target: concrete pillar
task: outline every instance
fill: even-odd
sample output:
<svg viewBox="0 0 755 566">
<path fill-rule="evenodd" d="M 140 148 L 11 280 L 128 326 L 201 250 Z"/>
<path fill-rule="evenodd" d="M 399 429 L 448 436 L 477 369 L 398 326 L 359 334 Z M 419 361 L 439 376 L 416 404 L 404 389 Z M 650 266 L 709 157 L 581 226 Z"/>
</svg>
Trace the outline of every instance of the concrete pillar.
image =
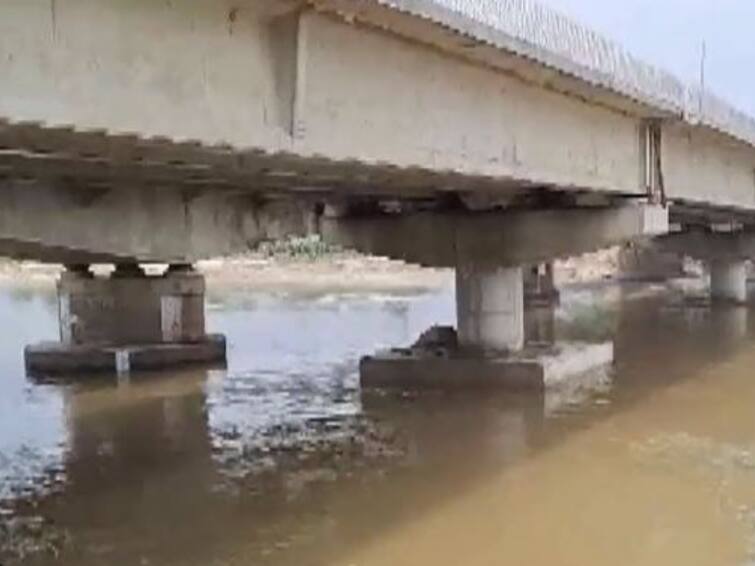
<svg viewBox="0 0 755 566">
<path fill-rule="evenodd" d="M 528 344 L 552 344 L 556 342 L 555 329 L 555 306 L 528 309 L 525 313 L 524 321 L 525 331 L 525 342 Z"/>
<path fill-rule="evenodd" d="M 109 278 L 94 277 L 86 266 L 73 266 L 63 273 L 58 283 L 60 342 L 26 347 L 25 355 L 27 368 L 31 374 L 97 371 L 115 371 L 122 373 L 138 369 L 160 369 L 188 363 L 217 363 L 225 360 L 225 340 L 223 336 L 206 334 L 204 315 L 204 277 L 187 266 L 172 267 L 162 276 L 148 276 L 135 264 L 118 266 Z"/>
<path fill-rule="evenodd" d="M 544 265 L 543 273 L 541 279 L 541 291 L 548 294 L 554 295 L 558 293 L 555 283 L 555 271 L 553 262 L 549 262 Z"/>
<path fill-rule="evenodd" d="M 747 283 L 746 262 L 738 260 L 729 260 L 722 259 L 718 260 L 713 260 L 710 265 L 710 280 L 711 298 L 715 301 L 722 301 L 740 303 L 745 303 L 747 299 Z"/>
<path fill-rule="evenodd" d="M 115 345 L 193 342 L 205 337 L 204 312 L 204 298 L 205 286 L 203 276 L 191 270 L 169 270 L 164 277 L 149 277 L 137 266 L 118 266 L 110 278 L 95 278 L 81 270 L 65 271 L 58 282 L 59 317 L 61 341 L 64 345 L 102 344 Z"/>
<path fill-rule="evenodd" d="M 551 307 L 559 304 L 560 300 L 560 294 L 555 284 L 554 265 L 552 261 L 547 263 L 529 268 L 525 271 L 524 284 L 524 294 L 525 302 L 528 306 L 545 307 Z"/>
<path fill-rule="evenodd" d="M 494 350 L 513 351 L 522 350 L 524 343 L 524 327 L 523 314 L 524 306 L 522 268 L 487 267 L 465 264 L 456 267 L 456 294 L 458 337 L 461 346 Z"/>
</svg>

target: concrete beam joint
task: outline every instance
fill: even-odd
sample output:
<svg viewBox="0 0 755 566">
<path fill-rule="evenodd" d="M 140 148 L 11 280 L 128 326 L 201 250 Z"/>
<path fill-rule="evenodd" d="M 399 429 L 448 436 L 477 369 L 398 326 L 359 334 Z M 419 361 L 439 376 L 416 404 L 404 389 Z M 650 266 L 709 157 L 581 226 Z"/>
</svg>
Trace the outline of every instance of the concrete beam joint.
<svg viewBox="0 0 755 566">
<path fill-rule="evenodd" d="M 726 260 L 731 262 L 755 259 L 755 232 L 741 231 L 724 233 L 720 232 L 710 232 L 699 230 L 690 230 L 683 232 L 667 235 L 657 238 L 656 242 L 663 251 L 689 256 L 704 261 Z"/>
<path fill-rule="evenodd" d="M 112 274 L 112 278 L 129 278 L 146 277 L 146 274 L 143 268 L 137 263 L 117 263 L 114 271 Z"/>
<path fill-rule="evenodd" d="M 330 243 L 372 254 L 390 257 L 429 266 L 452 267 L 464 262 L 492 266 L 517 266 L 545 262 L 558 258 L 583 254 L 629 241 L 660 235 L 668 232 L 668 210 L 656 205 L 639 204 L 611 208 L 538 210 L 477 213 L 427 213 L 359 218 L 320 218 L 320 230 L 324 240 Z"/>
</svg>

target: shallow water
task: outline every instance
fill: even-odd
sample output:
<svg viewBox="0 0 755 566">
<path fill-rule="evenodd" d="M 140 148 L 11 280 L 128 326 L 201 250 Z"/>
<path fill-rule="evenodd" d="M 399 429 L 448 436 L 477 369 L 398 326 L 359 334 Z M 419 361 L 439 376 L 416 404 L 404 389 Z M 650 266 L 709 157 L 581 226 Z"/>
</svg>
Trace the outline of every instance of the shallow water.
<svg viewBox="0 0 755 566">
<path fill-rule="evenodd" d="M 755 560 L 755 332 L 745 310 L 684 307 L 674 294 L 641 287 L 600 287 L 567 292 L 555 323 L 558 337 L 599 340 L 614 335 L 617 363 L 593 390 L 543 396 L 478 393 L 381 394 L 360 392 L 357 383 L 358 358 L 381 347 L 410 344 L 428 325 L 453 321 L 452 291 L 409 297 L 317 297 L 229 296 L 209 305 L 208 326 L 229 338 L 229 368 L 45 384 L 28 380 L 23 372 L 23 345 L 57 336 L 53 297 L 26 290 L 0 291 L 0 315 L 6 326 L 0 346 L 0 564 L 183 564 L 370 565 L 374 564 L 743 565 Z"/>
</svg>

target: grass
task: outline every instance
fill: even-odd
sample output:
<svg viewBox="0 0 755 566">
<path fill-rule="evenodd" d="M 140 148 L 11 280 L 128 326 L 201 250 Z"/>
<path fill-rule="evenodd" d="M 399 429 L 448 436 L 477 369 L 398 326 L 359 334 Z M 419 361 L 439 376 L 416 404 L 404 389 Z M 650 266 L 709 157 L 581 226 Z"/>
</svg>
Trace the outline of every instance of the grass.
<svg viewBox="0 0 755 566">
<path fill-rule="evenodd" d="M 298 260 L 315 261 L 323 259 L 343 251 L 341 248 L 326 243 L 317 235 L 301 237 L 294 237 L 261 243 L 255 250 L 255 252 L 267 258 L 287 259 Z"/>
</svg>

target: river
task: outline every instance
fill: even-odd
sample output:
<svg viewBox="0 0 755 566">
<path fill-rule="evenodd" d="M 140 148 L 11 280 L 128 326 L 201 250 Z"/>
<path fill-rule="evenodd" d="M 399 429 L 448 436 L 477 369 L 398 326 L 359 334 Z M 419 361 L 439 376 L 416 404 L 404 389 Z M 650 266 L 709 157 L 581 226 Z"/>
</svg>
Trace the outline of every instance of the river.
<svg viewBox="0 0 755 566">
<path fill-rule="evenodd" d="M 229 337 L 228 368 L 50 382 L 28 379 L 23 368 L 23 345 L 57 337 L 56 308 L 51 292 L 20 288 L 0 290 L 0 318 L 5 326 L 0 343 L 0 564 L 147 565 L 543 565 L 742 565 L 755 564 L 755 330 L 745 310 L 685 304 L 678 294 L 655 286 L 601 286 L 566 289 L 555 320 L 557 337 L 616 341 L 616 363 L 590 389 L 542 396 L 484 392 L 378 393 L 358 389 L 358 357 L 383 347 L 406 345 L 431 324 L 454 321 L 452 289 L 418 295 L 276 296 L 268 294 L 218 295 L 208 305 L 208 327 Z"/>
</svg>

